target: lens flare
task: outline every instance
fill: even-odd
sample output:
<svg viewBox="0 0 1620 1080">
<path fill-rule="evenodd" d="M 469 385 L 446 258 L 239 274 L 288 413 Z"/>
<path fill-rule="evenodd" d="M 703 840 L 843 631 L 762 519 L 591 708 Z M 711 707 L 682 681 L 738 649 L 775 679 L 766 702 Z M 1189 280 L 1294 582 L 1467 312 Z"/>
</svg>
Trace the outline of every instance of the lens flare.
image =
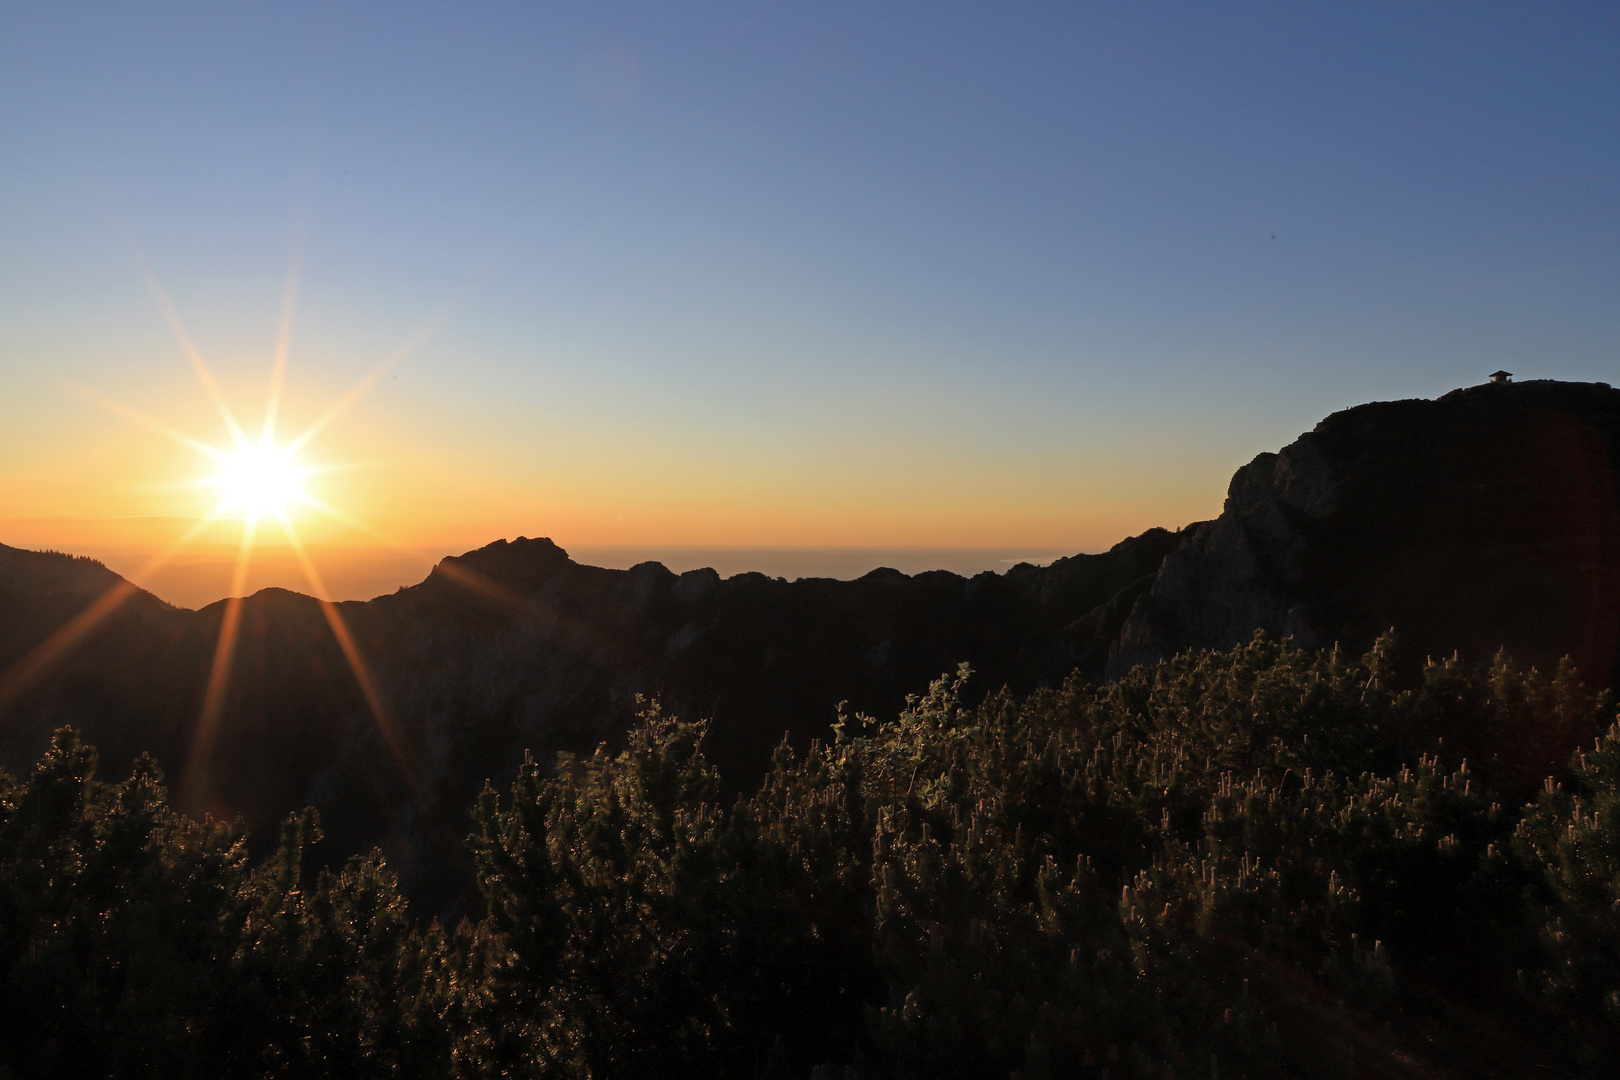
<svg viewBox="0 0 1620 1080">
<path fill-rule="evenodd" d="M 216 472 L 178 486 L 214 487 L 221 495 L 211 512 L 138 574 L 135 582 L 123 582 L 96 600 L 25 657 L 0 671 L 0 711 L 36 682 L 138 590 L 138 581 L 170 561 L 214 523 L 229 516 L 242 518 L 241 540 L 181 790 L 182 802 L 195 803 L 207 793 L 215 738 L 228 720 L 229 692 L 235 647 L 244 611 L 248 574 L 261 524 L 274 519 L 293 549 L 344 658 L 348 664 L 408 789 L 419 799 L 420 791 L 404 740 L 395 725 L 378 682 L 372 678 L 358 642 L 329 594 L 290 513 L 296 507 L 306 508 L 376 535 L 365 523 L 316 497 L 304 488 L 304 479 L 335 467 L 303 465 L 298 457 L 327 426 L 349 409 L 392 367 L 399 363 L 450 314 L 447 309 L 295 436 L 285 439 L 277 436 L 298 286 L 297 257 L 289 276 L 261 432 L 256 442 L 240 422 L 158 280 L 133 247 L 130 252 L 227 431 L 229 449 L 223 449 L 91 391 L 86 394 L 121 415 L 178 442 L 214 464 Z"/>
</svg>

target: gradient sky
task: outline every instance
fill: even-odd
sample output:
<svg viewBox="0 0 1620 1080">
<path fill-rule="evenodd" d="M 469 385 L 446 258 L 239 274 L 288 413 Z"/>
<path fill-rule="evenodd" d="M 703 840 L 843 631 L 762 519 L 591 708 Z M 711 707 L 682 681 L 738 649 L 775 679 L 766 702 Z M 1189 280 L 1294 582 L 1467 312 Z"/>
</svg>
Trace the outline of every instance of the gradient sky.
<svg viewBox="0 0 1620 1080">
<path fill-rule="evenodd" d="M 310 482 L 319 494 L 408 545 L 460 547 L 525 533 L 576 545 L 974 545 L 1096 550 L 1152 525 L 1177 526 L 1216 513 L 1235 467 L 1360 401 L 1441 394 L 1503 366 L 1523 376 L 1620 381 L 1620 18 L 1614 5 L 946 4 L 0 5 L 0 543 L 89 549 L 159 543 L 212 500 L 172 482 L 210 471 L 198 455 L 108 411 L 106 397 L 223 446 L 226 435 L 138 269 L 144 259 L 243 418 L 258 422 L 291 264 L 301 269 L 288 376 L 287 423 L 306 422 L 399 349 L 405 356 L 304 455 L 355 467 Z M 316 546 L 369 542 L 341 528 L 307 523 Z"/>
</svg>

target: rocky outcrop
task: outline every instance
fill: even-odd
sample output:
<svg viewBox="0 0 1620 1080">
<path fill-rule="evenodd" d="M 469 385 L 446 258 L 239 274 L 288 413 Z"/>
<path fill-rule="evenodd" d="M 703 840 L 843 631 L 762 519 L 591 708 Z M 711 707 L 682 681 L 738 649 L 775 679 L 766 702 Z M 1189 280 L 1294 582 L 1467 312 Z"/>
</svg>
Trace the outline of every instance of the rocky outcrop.
<svg viewBox="0 0 1620 1080">
<path fill-rule="evenodd" d="M 1234 475 L 1221 516 L 1191 531 L 1125 621 L 1107 667 L 1110 675 L 1187 650 L 1229 647 L 1262 630 L 1312 646 L 1338 642 L 1359 650 L 1392 626 L 1413 653 L 1484 658 L 1504 647 L 1517 658 L 1546 667 L 1569 654 L 1595 682 L 1614 678 L 1620 634 L 1620 516 L 1613 475 L 1620 448 L 1620 393 L 1607 385 L 1546 382 L 1482 385 L 1430 400 L 1374 403 L 1334 414 L 1278 454 L 1263 453 Z"/>
<path fill-rule="evenodd" d="M 1302 617 L 1301 598 L 1307 572 L 1310 522 L 1329 514 L 1341 478 L 1308 435 L 1278 453 L 1264 452 L 1234 474 L 1220 517 L 1195 528 L 1182 546 L 1167 556 L 1151 588 L 1136 603 L 1111 652 L 1107 672 L 1112 679 L 1137 664 L 1156 662 L 1192 648 L 1227 648 L 1250 639 L 1258 628 L 1294 638 L 1301 644 L 1317 645 L 1317 631 Z"/>
</svg>

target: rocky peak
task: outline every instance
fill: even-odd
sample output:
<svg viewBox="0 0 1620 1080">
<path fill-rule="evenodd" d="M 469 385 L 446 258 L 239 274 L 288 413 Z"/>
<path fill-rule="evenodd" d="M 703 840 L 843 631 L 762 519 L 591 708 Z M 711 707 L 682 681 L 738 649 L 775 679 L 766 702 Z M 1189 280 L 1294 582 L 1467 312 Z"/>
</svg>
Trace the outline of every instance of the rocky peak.
<svg viewBox="0 0 1620 1080">
<path fill-rule="evenodd" d="M 1278 453 L 1263 453 L 1235 473 L 1221 517 L 1197 529 L 1166 559 L 1151 589 L 1136 602 L 1111 653 L 1110 675 L 1190 649 L 1230 647 L 1262 629 L 1312 646 L 1336 641 L 1357 649 L 1394 625 L 1415 649 L 1443 656 L 1457 649 L 1478 657 L 1501 647 L 1543 667 L 1570 653 L 1596 682 L 1610 678 L 1620 640 L 1620 515 L 1613 472 L 1620 455 L 1620 392 L 1605 385 L 1536 381 L 1473 387 L 1431 399 L 1374 403 L 1335 413 Z"/>
</svg>

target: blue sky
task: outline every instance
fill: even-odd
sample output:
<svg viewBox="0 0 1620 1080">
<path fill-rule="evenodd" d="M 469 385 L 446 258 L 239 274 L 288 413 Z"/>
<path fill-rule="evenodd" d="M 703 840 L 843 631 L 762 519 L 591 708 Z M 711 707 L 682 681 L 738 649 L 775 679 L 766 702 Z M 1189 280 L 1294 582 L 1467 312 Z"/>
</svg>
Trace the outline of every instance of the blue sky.
<svg viewBox="0 0 1620 1080">
<path fill-rule="evenodd" d="M 1035 544 L 1092 550 L 1154 523 L 1175 526 L 1216 512 L 1231 470 L 1338 409 L 1372 399 L 1437 395 L 1503 366 L 1526 377 L 1614 380 L 1620 327 L 1620 8 L 1594 5 L 772 5 L 156 5 L 0 6 L 0 456 L 0 495 L 15 535 L 71 544 L 79 521 L 195 513 L 192 502 L 138 476 L 182 468 L 141 431 L 86 401 L 86 387 L 213 437 L 206 401 L 144 285 L 130 247 L 149 263 L 229 393 L 250 413 L 272 353 L 291 251 L 303 253 L 288 387 L 299 407 L 314 410 L 424 328 L 437 326 L 333 432 L 329 453 L 378 466 L 338 494 L 389 531 L 416 542 L 542 533 L 579 544 Z"/>
</svg>

